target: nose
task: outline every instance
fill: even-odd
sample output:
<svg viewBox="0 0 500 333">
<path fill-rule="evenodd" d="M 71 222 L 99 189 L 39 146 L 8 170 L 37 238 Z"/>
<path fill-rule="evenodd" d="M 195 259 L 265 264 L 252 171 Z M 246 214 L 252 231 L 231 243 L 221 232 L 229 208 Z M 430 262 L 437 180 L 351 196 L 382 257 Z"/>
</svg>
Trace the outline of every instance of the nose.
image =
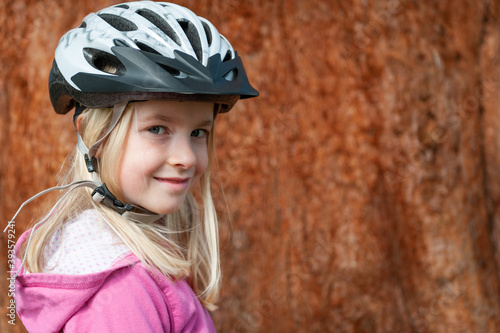
<svg viewBox="0 0 500 333">
<path fill-rule="evenodd" d="M 192 146 L 190 137 L 178 136 L 172 140 L 169 148 L 168 157 L 168 163 L 173 166 L 178 167 L 185 169 L 190 169 L 196 165 L 196 156 Z"/>
</svg>

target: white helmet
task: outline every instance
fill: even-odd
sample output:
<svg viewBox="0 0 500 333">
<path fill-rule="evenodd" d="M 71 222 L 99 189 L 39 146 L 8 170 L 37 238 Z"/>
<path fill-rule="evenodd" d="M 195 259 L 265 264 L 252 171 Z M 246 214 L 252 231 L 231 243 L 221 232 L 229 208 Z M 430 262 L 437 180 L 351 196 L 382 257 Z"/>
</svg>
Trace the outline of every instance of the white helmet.
<svg viewBox="0 0 500 333">
<path fill-rule="evenodd" d="M 71 30 L 62 37 L 57 48 L 49 80 L 49 90 L 52 103 L 56 112 L 63 114 L 72 109 L 77 103 L 85 107 L 110 107 L 121 102 L 157 99 L 210 101 L 221 105 L 220 112 L 228 111 L 239 98 L 257 97 L 258 93 L 249 83 L 241 60 L 230 44 L 209 21 L 178 5 L 162 2 L 138 1 L 116 5 L 88 15 L 79 27 Z"/>
</svg>

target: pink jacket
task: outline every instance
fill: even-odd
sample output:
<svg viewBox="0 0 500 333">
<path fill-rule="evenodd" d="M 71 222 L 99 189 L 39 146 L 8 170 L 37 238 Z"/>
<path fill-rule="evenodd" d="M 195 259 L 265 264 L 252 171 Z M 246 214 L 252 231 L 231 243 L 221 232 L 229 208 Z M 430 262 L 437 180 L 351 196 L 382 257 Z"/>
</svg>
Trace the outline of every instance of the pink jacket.
<svg viewBox="0 0 500 333">
<path fill-rule="evenodd" d="M 155 274 L 149 271 L 134 255 L 130 254 L 106 270 L 96 273 L 81 275 L 38 273 L 24 274 L 24 270 L 17 278 L 15 294 L 17 312 L 29 332 L 120 332 L 216 332 L 207 310 L 203 308 L 190 286 L 183 280 L 172 282 L 159 273 Z M 26 233 L 21 236 L 16 249 L 30 236 Z M 15 266 L 19 267 L 21 261 L 17 257 Z"/>
</svg>

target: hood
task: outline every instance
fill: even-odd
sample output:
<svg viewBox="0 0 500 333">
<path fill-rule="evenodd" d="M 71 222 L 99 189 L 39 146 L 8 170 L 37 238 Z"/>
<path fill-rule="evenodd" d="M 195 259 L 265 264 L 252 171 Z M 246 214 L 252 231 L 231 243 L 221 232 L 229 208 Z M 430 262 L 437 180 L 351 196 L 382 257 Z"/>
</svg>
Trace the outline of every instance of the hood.
<svg viewBox="0 0 500 333">
<path fill-rule="evenodd" d="M 27 273 L 22 269 L 15 283 L 15 291 L 16 310 L 26 329 L 30 332 L 59 332 L 67 321 L 98 291 L 112 272 L 137 262 L 137 257 L 131 260 L 124 260 L 110 269 L 97 273 L 82 275 L 53 274 L 49 273 Z M 20 247 L 29 237 L 29 231 L 22 235 L 16 245 L 16 262 L 13 274 L 19 269 L 21 262 L 17 255 Z"/>
</svg>

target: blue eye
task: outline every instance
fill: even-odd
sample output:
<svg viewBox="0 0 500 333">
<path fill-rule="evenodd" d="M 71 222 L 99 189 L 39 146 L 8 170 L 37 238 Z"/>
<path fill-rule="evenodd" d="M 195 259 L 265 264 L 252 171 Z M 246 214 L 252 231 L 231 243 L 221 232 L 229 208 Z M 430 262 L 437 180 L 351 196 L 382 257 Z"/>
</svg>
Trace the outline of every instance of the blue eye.
<svg viewBox="0 0 500 333">
<path fill-rule="evenodd" d="M 160 126 L 154 126 L 150 128 L 149 127 L 148 131 L 154 134 L 164 134 L 165 132 L 165 128 Z"/>
<path fill-rule="evenodd" d="M 195 137 L 200 138 L 206 137 L 208 135 L 208 131 L 201 129 L 195 129 L 191 134 L 191 136 Z"/>
</svg>

